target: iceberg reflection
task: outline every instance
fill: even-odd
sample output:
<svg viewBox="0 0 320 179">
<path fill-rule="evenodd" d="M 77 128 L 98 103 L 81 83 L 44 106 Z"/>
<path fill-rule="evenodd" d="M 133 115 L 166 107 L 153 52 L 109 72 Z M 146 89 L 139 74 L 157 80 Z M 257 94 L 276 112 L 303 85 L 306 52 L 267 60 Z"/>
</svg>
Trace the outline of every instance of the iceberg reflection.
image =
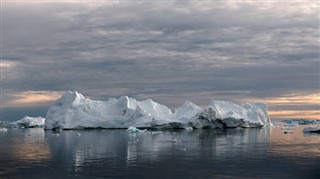
<svg viewBox="0 0 320 179">
<path fill-rule="evenodd" d="M 137 162 L 150 163 L 169 158 L 173 155 L 179 155 L 190 159 L 201 158 L 201 156 L 211 156 L 211 158 L 219 158 L 222 156 L 232 157 L 251 150 L 255 150 L 258 145 L 250 145 L 253 143 L 258 144 L 260 143 L 264 145 L 269 142 L 269 128 L 262 129 L 239 129 L 217 130 L 199 130 L 189 131 L 185 130 L 171 131 L 150 131 L 130 134 L 123 130 L 100 130 L 62 131 L 58 137 L 51 131 L 47 131 L 47 140 L 54 158 L 60 158 L 69 164 L 68 166 L 73 166 L 75 171 L 81 171 L 81 167 L 101 162 L 108 166 L 115 164 L 122 164 L 119 166 L 135 166 Z M 68 156 L 74 156 L 68 160 Z"/>
</svg>

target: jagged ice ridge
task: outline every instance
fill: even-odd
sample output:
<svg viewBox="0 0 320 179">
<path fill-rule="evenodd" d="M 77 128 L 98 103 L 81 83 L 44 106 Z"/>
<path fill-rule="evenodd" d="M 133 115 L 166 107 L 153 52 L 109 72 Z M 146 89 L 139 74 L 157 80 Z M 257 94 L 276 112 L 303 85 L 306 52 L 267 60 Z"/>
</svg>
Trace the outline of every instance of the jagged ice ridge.
<svg viewBox="0 0 320 179">
<path fill-rule="evenodd" d="M 185 128 L 189 127 L 196 128 L 223 128 L 246 127 L 257 127 L 270 126 L 271 122 L 268 113 L 267 105 L 263 103 L 246 103 L 237 105 L 231 102 L 224 101 L 212 100 L 208 107 L 202 108 L 188 101 L 187 101 L 180 107 L 173 112 L 169 108 L 164 105 L 158 104 L 150 99 L 141 101 L 125 96 L 118 99 L 111 98 L 106 101 L 93 100 L 86 98 L 81 94 L 76 92 L 67 91 L 64 95 L 57 100 L 49 109 L 46 116 L 45 125 L 45 129 L 72 129 L 95 128 L 127 128 L 131 126 L 141 128 Z"/>
</svg>

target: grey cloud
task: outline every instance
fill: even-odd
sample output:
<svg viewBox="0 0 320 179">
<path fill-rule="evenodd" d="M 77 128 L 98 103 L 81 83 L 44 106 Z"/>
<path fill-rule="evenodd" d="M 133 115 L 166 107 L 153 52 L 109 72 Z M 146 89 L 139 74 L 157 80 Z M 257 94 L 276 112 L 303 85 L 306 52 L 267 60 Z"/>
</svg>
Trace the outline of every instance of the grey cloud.
<svg viewBox="0 0 320 179">
<path fill-rule="evenodd" d="M 311 9 L 309 13 L 302 12 L 300 3 L 273 3 L 263 10 L 258 4 L 250 3 L 237 4 L 238 8 L 234 8 L 228 3 L 173 2 L 166 4 L 160 3 L 145 3 L 125 2 L 117 5 L 105 4 L 98 6 L 87 6 L 79 4 L 55 3 L 46 4 L 12 5 L 8 3 L 4 5 L 2 30 L 4 35 L 3 56 L 9 61 L 17 62 L 17 66 L 7 69 L 2 82 L 5 93 L 33 90 L 63 91 L 68 90 L 78 90 L 91 97 L 97 99 L 127 95 L 139 98 L 151 97 L 174 108 L 186 99 L 192 100 L 201 105 L 207 104 L 209 98 L 213 97 L 237 101 L 245 97 L 249 98 L 254 97 L 258 98 L 273 97 L 296 91 L 315 92 L 319 91 L 319 60 L 318 28 L 317 9 Z M 310 6 L 316 5 L 310 1 Z"/>
</svg>

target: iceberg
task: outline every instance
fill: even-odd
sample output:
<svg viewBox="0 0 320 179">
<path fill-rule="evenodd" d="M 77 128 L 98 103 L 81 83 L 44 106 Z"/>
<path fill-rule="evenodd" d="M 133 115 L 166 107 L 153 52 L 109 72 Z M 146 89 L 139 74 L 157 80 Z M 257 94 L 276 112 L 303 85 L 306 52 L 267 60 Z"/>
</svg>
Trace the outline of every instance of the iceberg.
<svg viewBox="0 0 320 179">
<path fill-rule="evenodd" d="M 189 131 L 193 131 L 193 128 L 191 127 L 186 127 L 185 130 Z"/>
<path fill-rule="evenodd" d="M 132 126 L 128 128 L 127 131 L 129 133 L 137 133 L 146 132 L 146 128 L 145 130 L 139 130 L 138 128 L 134 127 L 133 128 Z"/>
<path fill-rule="evenodd" d="M 304 132 L 316 132 L 320 133 L 320 125 L 318 126 L 309 126 L 304 128 L 303 131 Z"/>
<path fill-rule="evenodd" d="M 13 127 L 27 128 L 40 127 L 44 127 L 45 125 L 45 118 L 41 117 L 32 117 L 26 116 L 21 119 L 17 121 L 10 123 L 9 125 Z"/>
<path fill-rule="evenodd" d="M 157 103 L 150 99 L 141 101 L 125 96 L 118 99 L 111 98 L 106 101 L 93 100 L 86 98 L 81 94 L 77 92 L 67 91 L 64 95 L 59 98 L 49 109 L 46 116 L 45 125 L 45 129 L 75 129 L 98 128 L 119 128 L 128 129 L 129 127 L 144 128 L 196 128 L 223 128 L 246 127 L 258 127 L 271 126 L 271 122 L 268 113 L 267 105 L 263 103 L 246 103 L 238 105 L 227 101 L 212 100 L 209 106 L 203 108 L 196 105 L 189 101 L 187 101 L 173 112 L 167 106 Z"/>
<path fill-rule="evenodd" d="M 9 130 L 7 128 L 3 127 L 1 127 L 0 130 L 0 132 L 7 132 Z"/>
</svg>

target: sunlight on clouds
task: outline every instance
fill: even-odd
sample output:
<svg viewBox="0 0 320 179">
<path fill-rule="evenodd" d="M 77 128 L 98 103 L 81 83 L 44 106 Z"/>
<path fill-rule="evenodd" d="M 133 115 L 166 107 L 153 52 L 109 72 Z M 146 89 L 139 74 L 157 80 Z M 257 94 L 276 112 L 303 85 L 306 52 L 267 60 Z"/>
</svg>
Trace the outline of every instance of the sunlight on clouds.
<svg viewBox="0 0 320 179">
<path fill-rule="evenodd" d="M 269 110 L 270 117 L 273 118 L 297 118 L 316 119 L 320 119 L 320 93 L 302 94 L 297 93 L 297 94 L 291 93 L 293 94 L 287 94 L 280 97 L 268 98 L 262 101 L 258 99 L 250 99 L 253 101 L 259 101 L 264 102 L 268 104 L 269 108 L 272 108 L 277 109 L 275 110 Z M 294 110 L 280 110 L 282 109 L 277 110 L 278 107 L 279 108 L 287 106 L 289 106 L 287 105 L 301 107 L 301 111 L 300 109 Z M 318 106 L 318 110 L 312 110 L 304 109 L 304 106 L 311 106 Z"/>
<path fill-rule="evenodd" d="M 10 68 L 16 65 L 15 64 L 14 62 L 4 61 L 6 60 L 1 60 L 0 64 L 0 68 Z"/>
<path fill-rule="evenodd" d="M 313 119 L 319 119 L 320 117 L 320 110 L 303 110 L 299 111 L 291 110 L 285 110 L 281 111 L 269 111 L 269 114 L 271 118 L 296 118 Z"/>
<path fill-rule="evenodd" d="M 311 105 L 315 105 L 320 104 L 320 95 L 319 93 L 315 93 L 313 94 L 289 94 L 282 97 L 271 98 L 266 100 L 267 103 L 275 105 L 281 105 L 290 103 L 291 104 L 298 104 L 302 103 L 306 105 L 308 104 Z"/>
<path fill-rule="evenodd" d="M 55 101 L 58 98 L 63 94 L 63 92 L 53 91 L 26 91 L 24 92 L 12 94 L 10 95 L 15 98 L 3 105 L 7 107 L 10 106 L 38 106 L 44 103 Z"/>
</svg>

